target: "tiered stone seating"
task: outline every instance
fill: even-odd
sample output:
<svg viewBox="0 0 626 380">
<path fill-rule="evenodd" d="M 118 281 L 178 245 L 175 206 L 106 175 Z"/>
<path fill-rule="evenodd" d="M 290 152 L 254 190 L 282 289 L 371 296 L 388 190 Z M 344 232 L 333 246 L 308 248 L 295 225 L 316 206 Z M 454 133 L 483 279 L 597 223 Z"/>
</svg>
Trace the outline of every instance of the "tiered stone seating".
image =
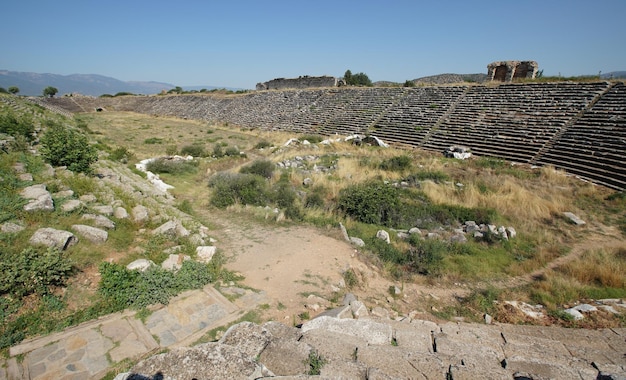
<svg viewBox="0 0 626 380">
<path fill-rule="evenodd" d="M 626 153 L 626 86 L 619 82 L 605 94 L 571 126 L 553 142 L 551 148 L 538 158 L 537 163 L 544 165 L 550 165 L 567 170 L 569 172 L 613 188 L 626 189 L 626 167 L 625 163 Z"/>
<path fill-rule="evenodd" d="M 584 84 L 576 83 L 510 84 L 495 86 L 478 86 L 472 87 L 438 128 L 433 129 L 424 144 L 423 148 L 443 150 L 452 145 L 462 145 L 470 147 L 475 154 L 482 155 L 495 156 L 518 162 L 528 162 L 563 128 L 574 120 L 583 109 L 606 90 L 610 84 L 605 82 Z"/>
<path fill-rule="evenodd" d="M 319 132 L 326 135 L 339 134 L 363 134 L 367 131 L 368 127 L 376 121 L 385 110 L 392 106 L 397 98 L 403 95 L 401 89 L 395 88 L 373 88 L 351 89 L 347 88 L 327 93 L 324 99 L 326 101 L 333 100 L 327 104 L 332 110 L 321 125 Z"/>
<path fill-rule="evenodd" d="M 426 87 L 405 89 L 402 97 L 397 99 L 397 102 L 380 117 L 373 126 L 370 132 L 385 141 L 417 146 L 421 146 L 424 138 L 431 128 L 437 124 L 445 113 L 450 109 L 451 105 L 455 102 L 467 91 L 468 87 Z"/>
<path fill-rule="evenodd" d="M 498 157 L 513 161 L 554 165 L 611 187 L 626 189 L 626 175 L 623 164 L 626 150 L 626 91 L 623 83 L 612 86 L 609 82 L 586 83 L 563 83 L 507 84 L 492 86 L 405 88 L 332 88 L 305 90 L 261 91 L 243 95 L 136 96 L 98 99 L 75 99 L 85 110 L 100 106 L 113 110 L 132 111 L 156 115 L 167 115 L 245 127 L 327 135 L 339 134 L 344 135 L 369 132 L 388 142 L 406 144 L 432 150 L 442 151 L 453 145 L 469 146 L 475 154 Z M 57 102 L 54 98 L 45 102 Z"/>
</svg>

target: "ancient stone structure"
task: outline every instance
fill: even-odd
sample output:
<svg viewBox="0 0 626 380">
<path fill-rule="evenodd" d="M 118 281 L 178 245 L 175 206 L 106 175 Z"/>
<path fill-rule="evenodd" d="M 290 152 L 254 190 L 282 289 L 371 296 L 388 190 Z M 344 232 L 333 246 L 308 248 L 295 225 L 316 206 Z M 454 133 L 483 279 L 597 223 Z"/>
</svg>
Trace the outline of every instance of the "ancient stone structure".
<svg viewBox="0 0 626 380">
<path fill-rule="evenodd" d="M 497 61 L 489 64 L 488 66 L 488 76 L 489 80 L 492 80 L 504 82 L 510 82 L 515 79 L 522 78 L 529 78 L 533 79 L 536 77 L 538 70 L 538 64 L 534 61 Z"/>
<path fill-rule="evenodd" d="M 339 87 L 342 83 L 342 79 L 329 76 L 311 77 L 309 76 L 301 76 L 297 78 L 278 78 L 265 82 L 256 84 L 256 89 L 260 91 L 263 90 L 297 89 L 327 87 Z"/>
<path fill-rule="evenodd" d="M 619 190 L 626 189 L 625 149 L 626 86 L 623 82 L 569 82 L 458 86 L 435 86 L 408 88 L 348 87 L 332 87 L 294 90 L 258 91 L 238 96 L 187 95 L 118 97 L 114 98 L 48 98 L 41 103 L 68 112 L 82 112 L 100 107 L 113 111 L 130 111 L 154 115 L 178 117 L 273 131 L 284 131 L 296 134 L 317 134 L 327 136 L 372 135 L 388 143 L 442 152 L 454 145 L 468 147 L 474 156 L 489 156 L 532 165 L 550 165 L 602 185 Z"/>
</svg>

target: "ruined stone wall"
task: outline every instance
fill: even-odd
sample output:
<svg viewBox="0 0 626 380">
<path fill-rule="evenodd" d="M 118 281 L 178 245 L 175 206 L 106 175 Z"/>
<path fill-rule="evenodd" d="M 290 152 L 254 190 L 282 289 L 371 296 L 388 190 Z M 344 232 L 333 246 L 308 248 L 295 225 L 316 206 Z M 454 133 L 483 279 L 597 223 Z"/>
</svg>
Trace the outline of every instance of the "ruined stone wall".
<svg viewBox="0 0 626 380">
<path fill-rule="evenodd" d="M 538 72 L 538 64 L 534 61 L 498 61 L 488 64 L 488 79 L 503 82 L 510 82 L 516 79 L 534 79 Z"/>
<path fill-rule="evenodd" d="M 265 90 L 299 89 L 327 87 L 336 87 L 340 84 L 340 80 L 337 78 L 329 76 L 312 77 L 308 76 L 302 76 L 298 78 L 277 78 L 267 82 L 259 83 L 255 86 L 258 91 Z"/>
</svg>

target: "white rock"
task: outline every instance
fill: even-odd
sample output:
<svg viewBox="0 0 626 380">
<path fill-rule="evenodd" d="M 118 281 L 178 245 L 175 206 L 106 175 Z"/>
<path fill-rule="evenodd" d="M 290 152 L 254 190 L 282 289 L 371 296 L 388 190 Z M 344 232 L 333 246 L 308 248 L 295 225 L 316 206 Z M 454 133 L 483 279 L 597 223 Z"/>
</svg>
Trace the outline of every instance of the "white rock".
<svg viewBox="0 0 626 380">
<path fill-rule="evenodd" d="M 573 223 L 580 226 L 580 225 L 584 225 L 587 223 L 586 222 L 574 214 L 570 212 L 564 212 L 563 215 L 565 217 L 571 221 Z"/>
<path fill-rule="evenodd" d="M 218 247 L 212 246 L 200 246 L 196 248 L 196 253 L 200 262 L 209 263 L 216 252 L 217 248 Z"/>
<path fill-rule="evenodd" d="M 572 316 L 574 320 L 582 320 L 584 317 L 582 313 L 577 310 L 573 308 L 568 309 L 564 310 L 564 312 Z"/>
<path fill-rule="evenodd" d="M 598 310 L 596 307 L 588 304 L 582 304 L 575 306 L 574 309 L 581 312 L 594 312 Z"/>
<path fill-rule="evenodd" d="M 379 230 L 376 235 L 376 239 L 377 238 L 384 241 L 388 244 L 390 244 L 390 237 L 388 232 L 384 230 Z"/>
<path fill-rule="evenodd" d="M 125 208 L 120 206 L 119 206 L 114 209 L 114 211 L 113 216 L 118 219 L 125 219 L 129 217 L 129 215 Z"/>
<path fill-rule="evenodd" d="M 361 239 L 357 237 L 350 237 L 349 240 L 351 243 L 358 247 L 362 247 L 365 246 L 365 242 Z"/>
<path fill-rule="evenodd" d="M 155 265 L 156 264 L 152 261 L 147 259 L 138 259 L 128 264 L 126 267 L 129 270 L 136 270 L 142 272 L 146 271 L 150 267 Z"/>
<path fill-rule="evenodd" d="M 170 254 L 169 256 L 161 265 L 162 268 L 167 270 L 174 271 L 178 271 L 182 266 L 183 262 L 191 259 L 190 256 L 186 255 L 178 254 Z"/>
</svg>

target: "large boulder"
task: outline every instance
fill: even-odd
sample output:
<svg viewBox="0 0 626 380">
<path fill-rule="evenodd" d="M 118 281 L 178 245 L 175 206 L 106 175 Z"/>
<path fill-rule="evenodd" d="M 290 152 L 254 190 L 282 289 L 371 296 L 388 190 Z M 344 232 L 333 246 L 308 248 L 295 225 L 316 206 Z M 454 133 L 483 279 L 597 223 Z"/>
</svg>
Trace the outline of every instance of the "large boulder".
<svg viewBox="0 0 626 380">
<path fill-rule="evenodd" d="M 181 237 L 186 237 L 190 235 L 189 231 L 178 221 L 169 221 L 154 229 L 152 232 L 153 235 L 165 235 L 172 238 Z"/>
<path fill-rule="evenodd" d="M 388 232 L 384 230 L 379 230 L 376 235 L 376 239 L 377 238 L 384 241 L 388 244 L 390 244 L 390 236 Z"/>
<path fill-rule="evenodd" d="M 72 229 L 80 235 L 89 241 L 93 243 L 97 243 L 97 244 L 106 242 L 108 238 L 108 232 L 104 230 L 98 228 L 85 225 L 72 225 Z"/>
<path fill-rule="evenodd" d="M 200 246 L 196 248 L 196 252 L 198 259 L 198 261 L 206 263 L 210 262 L 215 254 L 217 250 L 217 247 L 213 246 Z"/>
<path fill-rule="evenodd" d="M 131 210 L 132 220 L 137 223 L 143 223 L 149 220 L 149 214 L 148 210 L 145 206 L 141 205 L 137 205 Z"/>
<path fill-rule="evenodd" d="M 370 320 L 361 319 L 357 320 L 349 319 L 341 319 L 325 316 L 321 316 L 313 319 L 304 323 L 301 329 L 303 334 L 310 330 L 319 329 L 354 336 L 364 340 L 371 345 L 378 345 L 391 344 L 393 333 L 391 326 L 387 324 L 380 323 Z"/>
<path fill-rule="evenodd" d="M 109 229 L 114 229 L 115 227 L 115 223 L 105 216 L 103 215 L 88 214 L 84 214 L 80 219 L 93 221 L 95 226 L 104 228 Z"/>
<path fill-rule="evenodd" d="M 70 232 L 61 230 L 57 230 L 52 228 L 39 228 L 33 235 L 29 240 L 30 244 L 35 245 L 44 245 L 50 247 L 55 247 L 61 250 L 64 250 L 71 246 L 76 244 L 79 240 Z"/>
<path fill-rule="evenodd" d="M 40 184 L 36 185 L 33 185 L 25 188 L 21 191 L 20 195 L 24 198 L 29 200 L 29 203 L 24 206 L 24 211 L 54 211 L 54 205 L 52 197 L 50 193 L 46 188 L 46 184 Z"/>
<path fill-rule="evenodd" d="M 153 261 L 146 259 L 138 259 L 128 264 L 126 267 L 129 270 L 136 270 L 140 272 L 144 272 L 145 271 L 151 267 L 156 265 Z"/>
</svg>

